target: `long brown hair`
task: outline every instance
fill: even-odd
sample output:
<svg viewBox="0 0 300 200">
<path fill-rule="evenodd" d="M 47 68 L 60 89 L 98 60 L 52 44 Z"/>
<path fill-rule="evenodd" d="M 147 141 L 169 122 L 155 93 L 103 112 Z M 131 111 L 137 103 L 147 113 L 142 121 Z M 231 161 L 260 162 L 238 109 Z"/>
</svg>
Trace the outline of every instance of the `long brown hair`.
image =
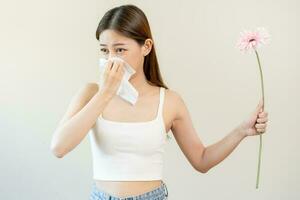
<svg viewBox="0 0 300 200">
<path fill-rule="evenodd" d="M 127 37 L 135 40 L 138 44 L 142 46 L 147 38 L 149 38 L 153 40 L 149 24 L 146 16 L 142 10 L 136 6 L 131 4 L 119 6 L 111 9 L 106 12 L 99 23 L 96 32 L 96 37 L 98 41 L 101 33 L 102 32 L 107 29 L 111 29 L 116 31 L 122 34 Z M 165 84 L 162 79 L 156 54 L 154 44 L 153 44 L 150 52 L 145 58 L 143 66 L 144 73 L 146 78 L 150 84 L 162 87 L 169 89 Z"/>
</svg>

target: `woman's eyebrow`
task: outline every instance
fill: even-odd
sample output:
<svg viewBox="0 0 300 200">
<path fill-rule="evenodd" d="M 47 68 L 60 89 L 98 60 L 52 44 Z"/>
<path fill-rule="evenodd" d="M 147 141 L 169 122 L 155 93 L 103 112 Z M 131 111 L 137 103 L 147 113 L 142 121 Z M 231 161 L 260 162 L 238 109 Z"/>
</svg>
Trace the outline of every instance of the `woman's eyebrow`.
<svg viewBox="0 0 300 200">
<path fill-rule="evenodd" d="M 126 45 L 125 43 L 116 43 L 114 44 L 113 45 L 113 46 Z M 100 46 L 108 46 L 105 44 L 100 44 Z"/>
</svg>

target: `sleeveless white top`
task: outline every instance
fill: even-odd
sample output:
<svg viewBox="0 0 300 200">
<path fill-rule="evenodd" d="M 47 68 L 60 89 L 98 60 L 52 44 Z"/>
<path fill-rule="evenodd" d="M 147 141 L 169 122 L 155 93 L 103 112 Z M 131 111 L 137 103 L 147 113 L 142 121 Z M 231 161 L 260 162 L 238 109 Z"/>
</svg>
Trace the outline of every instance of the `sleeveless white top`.
<svg viewBox="0 0 300 200">
<path fill-rule="evenodd" d="M 101 114 L 94 125 L 90 130 L 89 134 L 93 163 L 93 178 L 100 180 L 130 181 L 131 180 L 159 180 L 163 179 L 163 164 L 164 146 L 167 140 L 167 135 L 162 113 L 164 100 L 165 88 L 160 87 L 160 98 L 156 118 L 150 121 L 140 122 L 120 122 L 104 119 Z"/>
</svg>

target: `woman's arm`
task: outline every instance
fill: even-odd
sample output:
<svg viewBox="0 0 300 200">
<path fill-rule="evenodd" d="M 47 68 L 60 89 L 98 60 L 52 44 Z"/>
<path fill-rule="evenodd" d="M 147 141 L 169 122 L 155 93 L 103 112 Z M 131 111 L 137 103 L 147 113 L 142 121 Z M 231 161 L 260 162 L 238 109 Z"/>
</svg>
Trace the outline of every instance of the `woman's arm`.
<svg viewBox="0 0 300 200">
<path fill-rule="evenodd" d="M 204 172 L 206 172 L 211 168 L 219 163 L 227 157 L 237 146 L 246 136 L 238 127 L 234 129 L 227 135 L 222 139 L 216 143 L 208 146 L 205 149 L 201 157 L 201 164 L 202 168 Z"/>
<path fill-rule="evenodd" d="M 261 99 L 255 110 L 251 113 L 249 117 L 233 130 L 221 140 L 218 142 L 205 148 L 202 157 L 202 166 L 207 172 L 211 168 L 216 165 L 228 156 L 236 147 L 241 141 L 243 139 L 248 136 L 252 136 L 262 134 L 265 132 L 267 126 L 268 116 L 268 111 L 262 111 L 263 105 L 263 101 Z"/>
<path fill-rule="evenodd" d="M 262 104 L 259 105 L 255 111 L 248 120 L 246 120 L 235 128 L 227 135 L 217 143 L 205 147 L 202 143 L 196 131 L 193 126 L 191 118 L 188 110 L 183 100 L 177 92 L 171 91 L 169 95 L 173 105 L 176 109 L 176 116 L 173 121 L 171 129 L 176 140 L 182 151 L 188 160 L 195 169 L 200 172 L 205 173 L 214 166 L 221 162 L 223 160 L 235 149 L 242 139 L 249 135 L 253 135 L 257 134 L 257 130 L 264 131 L 266 127 L 266 124 L 264 124 L 267 120 L 267 112 L 261 113 L 259 115 L 259 109 L 261 108 Z M 256 120 L 258 113 L 260 118 Z M 260 123 L 261 124 L 255 124 L 256 121 Z M 257 129 L 253 128 L 254 124 Z"/>
<path fill-rule="evenodd" d="M 113 62 L 110 59 L 107 64 L 104 73 L 104 80 L 105 80 L 101 86 L 96 83 L 89 83 L 82 88 L 80 88 L 79 92 L 73 97 L 71 102 L 65 115 L 59 124 L 57 129 L 56 129 L 51 142 L 51 150 L 57 157 L 61 158 L 70 151 L 78 145 L 87 134 L 89 130 L 93 127 L 98 117 L 103 111 L 106 106 L 116 93 L 120 85 L 123 76 L 125 72 L 124 67 L 124 63 L 118 62 Z"/>
<path fill-rule="evenodd" d="M 64 116 L 60 122 L 53 135 L 51 143 L 51 150 L 56 157 L 61 158 L 77 146 L 82 140 L 96 121 L 97 117 L 101 114 L 111 97 L 111 95 L 104 93 L 99 89 L 97 83 L 88 83 L 80 89 L 77 93 L 72 99 Z"/>
</svg>

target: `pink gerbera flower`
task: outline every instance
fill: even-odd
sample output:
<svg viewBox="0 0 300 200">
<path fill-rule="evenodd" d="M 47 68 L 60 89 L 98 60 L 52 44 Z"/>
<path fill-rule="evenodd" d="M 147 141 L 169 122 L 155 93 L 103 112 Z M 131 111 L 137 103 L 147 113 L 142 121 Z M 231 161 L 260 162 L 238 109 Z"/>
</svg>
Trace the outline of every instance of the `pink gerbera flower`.
<svg viewBox="0 0 300 200">
<path fill-rule="evenodd" d="M 240 50 L 246 52 L 250 49 L 256 49 L 263 44 L 265 44 L 269 41 L 270 37 L 270 36 L 267 31 L 263 28 L 258 28 L 254 31 L 244 31 L 240 33 L 240 38 L 238 39 L 237 46 Z"/>
<path fill-rule="evenodd" d="M 241 35 L 239 39 L 238 38 L 237 46 L 241 51 L 246 52 L 250 49 L 253 49 L 256 55 L 260 72 L 261 82 L 262 95 L 263 103 L 265 106 L 264 99 L 264 89 L 263 76 L 261 64 L 258 52 L 257 53 L 257 48 L 263 44 L 265 44 L 269 42 L 270 36 L 267 31 L 263 28 L 257 28 L 256 31 L 247 31 L 241 32 Z M 262 153 L 262 136 L 260 133 L 259 157 L 258 162 L 257 174 L 256 181 L 256 189 L 258 188 L 260 175 L 261 151 Z M 262 106 L 262 111 L 264 110 L 264 106 Z"/>
</svg>

